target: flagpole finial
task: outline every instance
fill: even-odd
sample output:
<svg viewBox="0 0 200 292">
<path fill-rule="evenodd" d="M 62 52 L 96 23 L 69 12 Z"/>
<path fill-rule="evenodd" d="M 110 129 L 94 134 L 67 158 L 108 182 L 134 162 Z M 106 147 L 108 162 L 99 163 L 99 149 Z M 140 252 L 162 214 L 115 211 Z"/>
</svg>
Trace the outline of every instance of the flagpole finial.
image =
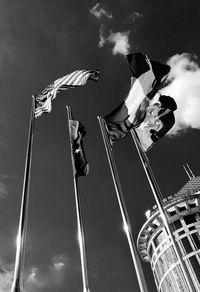
<svg viewBox="0 0 200 292">
<path fill-rule="evenodd" d="M 72 119 L 72 113 L 71 106 L 70 105 L 66 105 L 67 115 L 68 113 L 68 119 Z"/>
<path fill-rule="evenodd" d="M 189 165 L 186 163 L 186 165 L 183 165 L 183 167 L 186 173 L 189 178 L 190 179 L 195 178 L 195 176 Z"/>
</svg>

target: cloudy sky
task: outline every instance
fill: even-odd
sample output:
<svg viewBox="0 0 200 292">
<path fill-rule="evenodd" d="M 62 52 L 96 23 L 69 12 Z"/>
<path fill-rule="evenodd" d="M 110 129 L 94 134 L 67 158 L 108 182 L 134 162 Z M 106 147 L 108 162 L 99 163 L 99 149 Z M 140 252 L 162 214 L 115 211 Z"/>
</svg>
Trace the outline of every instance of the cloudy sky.
<svg viewBox="0 0 200 292">
<path fill-rule="evenodd" d="M 0 283 L 0 292 L 10 292 L 15 255 L 15 241 L 18 225 L 23 179 L 25 158 L 32 94 L 39 93 L 54 80 L 77 69 L 101 69 L 101 75 L 98 83 L 88 82 L 86 86 L 60 93 L 54 101 L 52 113 L 43 115 L 35 121 L 28 228 L 27 234 L 25 268 L 25 292 L 73 292 L 82 291 L 82 284 L 79 251 L 77 241 L 76 217 L 67 118 L 65 106 L 71 105 L 74 117 L 82 121 L 86 128 L 85 149 L 90 166 L 90 175 L 79 179 L 89 271 L 90 291 L 140 292 L 138 285 L 126 238 L 122 230 L 122 222 L 105 151 L 96 115 L 106 115 L 126 97 L 130 86 L 130 73 L 124 56 L 131 52 L 143 52 L 153 59 L 171 65 L 169 84 L 163 91 L 175 98 L 178 106 L 176 113 L 176 123 L 170 134 L 162 139 L 149 151 L 148 156 L 164 197 L 176 193 L 188 180 L 182 165 L 188 162 L 195 175 L 199 175 L 200 119 L 200 41 L 198 36 L 200 23 L 199 13 L 200 5 L 198 0 L 189 1 L 183 0 L 171 1 L 125 0 L 96 2 L 91 0 L 57 0 L 22 0 L 14 1 L 0 0 L 0 98 L 1 102 L 0 113 Z M 114 146 L 114 153 L 135 239 L 145 221 L 144 213 L 154 205 L 154 200 L 131 137 L 125 139 Z M 147 283 L 150 291 L 155 291 L 155 286 L 148 263 L 143 263 Z"/>
</svg>

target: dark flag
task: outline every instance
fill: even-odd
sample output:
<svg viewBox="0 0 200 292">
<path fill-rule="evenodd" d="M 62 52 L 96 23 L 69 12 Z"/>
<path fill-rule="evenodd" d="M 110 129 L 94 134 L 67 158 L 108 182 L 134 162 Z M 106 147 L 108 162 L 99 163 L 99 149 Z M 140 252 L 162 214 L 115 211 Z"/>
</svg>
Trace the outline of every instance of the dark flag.
<svg viewBox="0 0 200 292">
<path fill-rule="evenodd" d="M 149 59 L 146 55 L 140 53 L 136 53 L 127 55 L 128 64 L 132 75 L 131 82 L 131 88 L 128 95 L 122 103 L 113 111 L 106 116 L 105 117 L 108 132 L 112 141 L 115 141 L 124 138 L 131 128 L 136 127 L 144 120 L 146 113 L 147 108 L 151 100 L 162 86 L 169 73 L 170 69 L 169 65 L 164 65 L 158 62 Z"/>
<path fill-rule="evenodd" d="M 55 99 L 57 93 L 61 91 L 66 90 L 70 88 L 75 88 L 86 84 L 87 80 L 92 80 L 97 81 L 99 76 L 100 72 L 99 70 L 77 70 L 73 72 L 64 76 L 64 77 L 58 79 L 51 84 L 46 88 L 43 90 L 41 94 L 35 96 L 36 105 L 35 106 L 35 118 L 36 118 L 42 115 L 42 113 L 47 112 L 45 113 L 50 113 L 52 108 L 52 100 Z"/>
<path fill-rule="evenodd" d="M 72 162 L 75 177 L 84 176 L 88 174 L 89 172 L 89 166 L 87 162 L 83 146 L 83 143 L 82 138 L 86 135 L 86 131 L 84 127 L 79 121 L 71 119 L 69 119 L 70 140 L 71 142 L 72 156 L 73 164 Z"/>
<path fill-rule="evenodd" d="M 139 139 L 141 145 L 144 151 L 146 151 L 150 149 L 155 142 L 156 142 L 162 137 L 171 129 L 175 122 L 174 112 L 177 108 L 176 101 L 175 103 L 174 99 L 169 96 L 161 95 L 158 101 L 147 108 L 147 110 L 145 118 L 138 128 L 135 128 L 135 130 Z"/>
</svg>

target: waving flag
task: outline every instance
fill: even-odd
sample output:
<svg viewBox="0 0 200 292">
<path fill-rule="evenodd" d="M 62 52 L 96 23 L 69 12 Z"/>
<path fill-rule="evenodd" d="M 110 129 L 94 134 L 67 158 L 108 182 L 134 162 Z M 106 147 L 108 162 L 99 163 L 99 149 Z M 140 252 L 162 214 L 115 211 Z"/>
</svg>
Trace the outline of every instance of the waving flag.
<svg viewBox="0 0 200 292">
<path fill-rule="evenodd" d="M 167 96 L 161 95 L 158 102 L 155 103 L 151 105 L 147 108 L 146 116 L 144 120 L 139 126 L 138 128 L 135 128 L 135 130 L 139 139 L 141 145 L 144 151 L 146 151 L 150 149 L 155 142 L 156 142 L 163 136 L 171 129 L 175 122 L 174 112 L 177 108 L 176 104 L 174 100 L 174 99 L 169 96 Z"/>
<path fill-rule="evenodd" d="M 86 135 L 86 131 L 84 127 L 79 121 L 71 119 L 69 119 L 70 138 L 71 144 L 73 163 L 73 165 L 74 173 L 76 177 L 80 176 L 84 176 L 88 174 L 89 172 L 89 166 L 87 162 L 83 146 L 83 143 L 82 138 Z"/>
<path fill-rule="evenodd" d="M 107 129 L 109 133 L 111 140 L 113 141 L 121 139 L 125 137 L 132 127 L 136 127 L 142 122 L 145 117 L 147 108 L 151 100 L 162 86 L 169 73 L 170 69 L 169 65 L 164 65 L 158 62 L 149 59 L 146 55 L 139 53 L 135 53 L 127 56 L 129 67 L 132 75 L 131 84 L 131 88 L 128 95 L 125 99 L 115 110 L 108 114 L 105 118 L 107 125 Z"/>
<path fill-rule="evenodd" d="M 35 96 L 36 105 L 35 108 L 35 118 L 39 117 L 42 113 L 47 112 L 45 113 L 50 113 L 52 108 L 52 100 L 55 99 L 57 93 L 61 91 L 66 90 L 70 88 L 75 88 L 86 84 L 87 80 L 92 80 L 97 81 L 99 76 L 100 72 L 99 70 L 77 70 L 73 72 L 64 76 L 64 77 L 58 79 L 51 84 L 45 89 L 43 90 L 41 94 Z"/>
</svg>

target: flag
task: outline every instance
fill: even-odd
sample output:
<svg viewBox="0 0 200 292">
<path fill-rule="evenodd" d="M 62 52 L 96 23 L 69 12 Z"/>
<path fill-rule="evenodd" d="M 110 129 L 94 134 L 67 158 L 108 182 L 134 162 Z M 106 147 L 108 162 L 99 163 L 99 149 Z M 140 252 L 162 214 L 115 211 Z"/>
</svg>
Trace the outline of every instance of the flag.
<svg viewBox="0 0 200 292">
<path fill-rule="evenodd" d="M 79 121 L 71 119 L 69 119 L 69 126 L 70 132 L 69 130 L 70 136 L 71 145 L 72 153 L 72 158 L 73 162 L 72 164 L 74 172 L 75 177 L 84 176 L 88 174 L 89 172 L 89 166 L 87 162 L 83 146 L 83 143 L 82 138 L 86 135 L 86 131 L 84 127 Z"/>
<path fill-rule="evenodd" d="M 146 151 L 150 149 L 155 142 L 156 142 L 163 136 L 171 129 L 175 122 L 174 112 L 177 108 L 176 101 L 175 103 L 174 99 L 169 96 L 161 95 L 159 98 L 158 102 L 154 103 L 148 107 L 144 121 L 138 126 L 140 127 L 135 128 L 136 133 L 139 139 L 141 145 L 144 151 Z"/>
<path fill-rule="evenodd" d="M 75 88 L 86 84 L 87 80 L 92 80 L 97 81 L 99 76 L 100 72 L 99 70 L 77 70 L 60 78 L 55 81 L 46 88 L 43 90 L 41 94 L 35 96 L 35 102 L 36 100 L 35 109 L 35 118 L 36 118 L 42 115 L 42 113 L 47 112 L 45 113 L 50 113 L 52 108 L 52 100 L 55 99 L 57 93 L 61 91 L 66 90 L 70 88 Z"/>
<path fill-rule="evenodd" d="M 169 73 L 170 69 L 169 65 L 164 65 L 156 61 L 151 60 L 145 55 L 140 53 L 136 53 L 127 55 L 128 64 L 132 75 L 131 80 L 131 87 L 127 97 L 125 99 L 114 111 L 105 116 L 105 120 L 107 125 L 107 129 L 111 140 L 114 141 L 124 138 L 131 128 L 139 125 L 143 120 L 145 118 L 146 110 L 149 105 L 151 100 L 162 86 Z"/>
</svg>

